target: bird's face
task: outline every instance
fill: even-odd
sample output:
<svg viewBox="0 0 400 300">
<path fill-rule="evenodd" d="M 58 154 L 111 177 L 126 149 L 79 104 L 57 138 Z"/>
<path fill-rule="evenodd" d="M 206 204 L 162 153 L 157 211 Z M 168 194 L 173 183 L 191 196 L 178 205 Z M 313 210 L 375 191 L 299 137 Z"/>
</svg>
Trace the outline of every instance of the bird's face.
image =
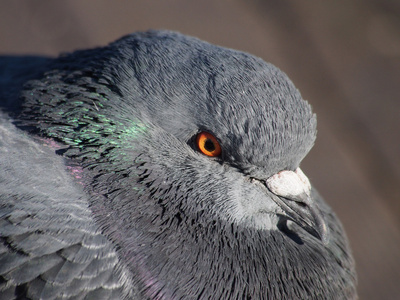
<svg viewBox="0 0 400 300">
<path fill-rule="evenodd" d="M 180 210 L 184 216 L 196 219 L 201 212 L 214 219 L 264 230 L 280 230 L 286 227 L 286 220 L 292 220 L 314 236 L 326 241 L 327 229 L 317 205 L 311 197 L 311 184 L 298 166 L 313 145 L 316 132 L 316 121 L 309 105 L 304 101 L 287 76 L 275 67 L 249 55 L 229 50 L 223 50 L 210 45 L 210 47 L 178 49 L 176 53 L 164 53 L 143 59 L 139 50 L 125 67 L 145 68 L 146 72 L 135 72 L 131 69 L 117 72 L 129 75 L 124 78 L 122 102 L 129 106 L 122 115 L 146 128 L 141 137 L 135 137 L 141 142 L 135 146 L 145 162 L 143 168 L 147 187 L 151 187 L 155 175 L 164 178 L 164 190 L 157 188 L 157 199 L 167 208 L 174 207 L 171 211 Z M 155 54 L 163 50 L 157 45 L 150 45 Z M 136 142 L 123 144 L 128 148 Z M 121 111 L 115 111 L 114 115 L 121 115 Z M 218 147 L 218 153 L 211 154 Z M 176 198 L 177 193 L 184 196 Z"/>
</svg>

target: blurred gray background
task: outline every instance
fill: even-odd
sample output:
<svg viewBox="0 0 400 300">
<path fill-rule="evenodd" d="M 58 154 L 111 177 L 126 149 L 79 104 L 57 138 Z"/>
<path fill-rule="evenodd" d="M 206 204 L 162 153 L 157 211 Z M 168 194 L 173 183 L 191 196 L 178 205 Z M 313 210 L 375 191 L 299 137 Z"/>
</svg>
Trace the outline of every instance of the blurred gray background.
<svg viewBox="0 0 400 300">
<path fill-rule="evenodd" d="M 304 96 L 312 105 L 318 117 L 318 134 L 317 143 L 302 165 L 304 171 L 342 220 L 349 236 L 357 264 L 360 299 L 400 299 L 400 0 L 338 0 L 334 1 L 262 0 L 220 0 L 108 1 L 104 0 L 90 1 L 30 1 L 0 1 L 0 54 L 31 54 L 56 55 L 61 52 L 104 45 L 128 33 L 152 28 L 176 30 L 224 46 L 250 52 L 276 65 L 289 75 Z"/>
</svg>

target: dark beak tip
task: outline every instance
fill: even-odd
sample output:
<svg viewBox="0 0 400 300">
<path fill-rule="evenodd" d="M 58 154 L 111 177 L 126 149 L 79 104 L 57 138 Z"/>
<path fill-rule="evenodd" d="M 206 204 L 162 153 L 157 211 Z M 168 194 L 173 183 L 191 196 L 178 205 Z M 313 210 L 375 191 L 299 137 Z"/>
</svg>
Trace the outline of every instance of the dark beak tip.
<svg viewBox="0 0 400 300">
<path fill-rule="evenodd" d="M 288 207 L 292 209 L 286 211 L 288 214 L 290 219 L 301 227 L 310 234 L 321 241 L 325 245 L 329 244 L 330 236 L 330 232 L 326 222 L 323 216 L 321 211 L 314 205 L 306 205 L 306 210 L 302 206 L 300 210 L 297 205 L 290 205 L 289 203 Z M 295 212 L 293 215 L 292 211 Z"/>
</svg>

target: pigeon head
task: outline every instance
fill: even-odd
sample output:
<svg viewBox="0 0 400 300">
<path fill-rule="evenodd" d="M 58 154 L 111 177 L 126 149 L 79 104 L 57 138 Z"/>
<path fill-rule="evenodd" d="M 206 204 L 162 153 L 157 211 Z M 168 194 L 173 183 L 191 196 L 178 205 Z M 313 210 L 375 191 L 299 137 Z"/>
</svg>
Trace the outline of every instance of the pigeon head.
<svg viewBox="0 0 400 300">
<path fill-rule="evenodd" d="M 75 52 L 58 58 L 40 80 L 32 80 L 25 88 L 22 118 L 41 133 L 62 143 L 66 146 L 57 152 L 83 169 L 82 185 L 90 196 L 90 206 L 104 233 L 117 247 L 121 258 L 130 268 L 133 278 L 147 297 L 171 298 L 192 295 L 213 295 L 219 298 L 240 298 L 251 295 L 258 299 L 268 295 L 279 297 L 285 290 L 290 298 L 304 298 L 309 292 L 295 274 L 317 286 L 322 286 L 332 295 L 340 292 L 351 273 L 351 258 L 344 253 L 346 241 L 335 217 L 313 188 L 299 166 L 313 145 L 316 134 L 316 119 L 309 105 L 283 72 L 260 59 L 245 53 L 219 47 L 176 33 L 161 31 L 152 31 L 127 36 L 103 48 Z M 338 274 L 341 279 L 337 284 L 327 285 L 316 270 Z M 281 277 L 286 277 L 294 287 L 287 288 Z M 305 259 L 307 267 L 296 261 Z M 292 257 L 287 261 L 282 252 Z"/>
</svg>

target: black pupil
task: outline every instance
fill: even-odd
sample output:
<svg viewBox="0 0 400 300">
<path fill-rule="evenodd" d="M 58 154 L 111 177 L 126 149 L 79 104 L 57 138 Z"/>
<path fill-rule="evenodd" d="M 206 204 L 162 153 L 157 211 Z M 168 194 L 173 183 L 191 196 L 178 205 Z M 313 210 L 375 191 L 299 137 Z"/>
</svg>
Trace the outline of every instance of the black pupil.
<svg viewBox="0 0 400 300">
<path fill-rule="evenodd" d="M 214 151 L 216 148 L 212 140 L 211 139 L 207 139 L 204 144 L 205 149 L 210 152 Z"/>
</svg>

